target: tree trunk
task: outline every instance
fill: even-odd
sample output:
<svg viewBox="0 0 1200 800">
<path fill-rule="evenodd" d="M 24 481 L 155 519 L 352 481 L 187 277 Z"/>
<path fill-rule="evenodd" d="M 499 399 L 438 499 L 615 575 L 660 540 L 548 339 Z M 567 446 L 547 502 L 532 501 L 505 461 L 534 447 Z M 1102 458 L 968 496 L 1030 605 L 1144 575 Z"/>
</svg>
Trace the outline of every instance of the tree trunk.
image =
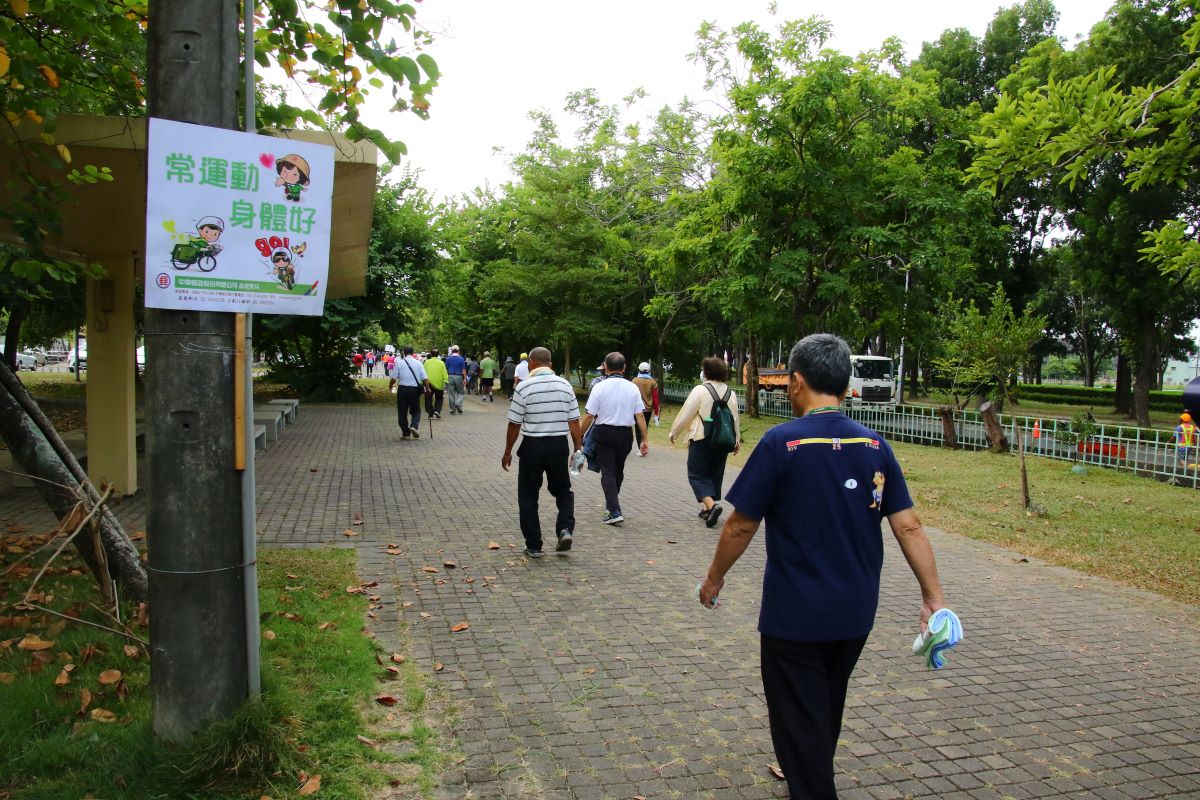
<svg viewBox="0 0 1200 800">
<path fill-rule="evenodd" d="M 17 371 L 16 357 L 18 350 L 20 328 L 25 315 L 25 304 L 19 301 L 11 304 L 9 308 L 9 316 L 5 332 L 5 342 L 3 354 L 3 362 L 13 371 Z"/>
<path fill-rule="evenodd" d="M 1123 349 L 1118 350 L 1116 365 L 1115 406 L 1114 413 L 1132 416 L 1131 372 L 1128 358 Z"/>
<path fill-rule="evenodd" d="M 0 364 L 0 434 L 8 446 L 16 463 L 31 477 L 37 490 L 60 521 L 71 516 L 80 498 L 86 498 L 91 505 L 99 500 L 99 492 L 88 483 L 84 471 L 20 381 L 4 364 Z M 102 587 L 107 587 L 109 577 L 117 581 L 124 595 L 134 601 L 145 601 L 148 596 L 147 577 L 136 549 L 111 511 L 105 506 L 96 517 L 107 569 L 97 556 L 90 537 L 82 535 L 73 540 L 76 550 Z"/>
<path fill-rule="evenodd" d="M 569 378 L 571 365 L 571 347 L 569 341 L 564 346 L 564 356 L 563 375 Z"/>
<path fill-rule="evenodd" d="M 1139 329 L 1138 353 L 1133 391 L 1133 415 L 1139 427 L 1150 427 L 1149 404 L 1149 395 L 1157 376 L 1157 346 L 1155 326 L 1153 320 L 1147 320 Z"/>
<path fill-rule="evenodd" d="M 911 363 L 905 364 L 905 368 L 909 375 L 906 381 L 906 385 L 909 399 L 913 401 L 918 400 L 918 386 L 920 379 L 920 368 L 919 359 L 914 357 L 910 359 Z"/>
<path fill-rule="evenodd" d="M 653 372 L 660 385 L 660 393 L 665 382 L 664 353 L 664 345 L 665 331 L 662 331 L 657 338 L 656 357 L 656 363 L 653 367 Z"/>
<path fill-rule="evenodd" d="M 759 339 L 755 334 L 749 334 L 749 356 L 747 360 L 747 378 L 745 391 L 746 401 L 746 412 L 749 417 L 758 417 L 758 349 Z"/>
<path fill-rule="evenodd" d="M 950 406 L 939 406 L 938 411 L 941 418 L 943 430 L 943 446 L 949 449 L 958 449 L 958 441 L 954 423 L 954 419 L 955 409 Z"/>
<path fill-rule="evenodd" d="M 1095 382 L 1095 350 L 1092 344 L 1091 338 L 1085 330 L 1080 337 L 1080 356 L 1084 386 L 1090 388 L 1094 386 Z"/>
<path fill-rule="evenodd" d="M 991 401 L 987 401 L 980 408 L 992 452 L 1004 453 L 1008 451 L 1010 447 L 1007 437 L 998 419 L 996 409 Z"/>
</svg>

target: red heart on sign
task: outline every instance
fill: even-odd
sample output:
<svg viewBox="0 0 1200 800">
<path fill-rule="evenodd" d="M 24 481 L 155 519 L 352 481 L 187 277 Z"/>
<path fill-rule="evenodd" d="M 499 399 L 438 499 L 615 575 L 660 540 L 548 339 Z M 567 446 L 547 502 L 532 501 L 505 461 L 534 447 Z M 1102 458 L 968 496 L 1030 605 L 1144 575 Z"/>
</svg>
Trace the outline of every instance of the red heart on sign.
<svg viewBox="0 0 1200 800">
<path fill-rule="evenodd" d="M 261 153 L 259 159 L 261 164 L 265 167 L 269 168 L 273 167 L 275 160 L 273 155 L 268 153 Z"/>
</svg>

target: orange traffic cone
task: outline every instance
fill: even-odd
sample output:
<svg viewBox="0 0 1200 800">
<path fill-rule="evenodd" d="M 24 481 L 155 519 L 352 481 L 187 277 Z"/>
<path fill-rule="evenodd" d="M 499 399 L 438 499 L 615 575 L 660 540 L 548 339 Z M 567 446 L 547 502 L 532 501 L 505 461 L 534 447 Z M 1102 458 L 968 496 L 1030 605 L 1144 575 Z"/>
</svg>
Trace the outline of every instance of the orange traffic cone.
<svg viewBox="0 0 1200 800">
<path fill-rule="evenodd" d="M 1035 419 L 1035 421 L 1032 432 L 1032 438 L 1036 439 L 1040 438 L 1041 433 L 1040 428 L 1040 420 Z"/>
</svg>

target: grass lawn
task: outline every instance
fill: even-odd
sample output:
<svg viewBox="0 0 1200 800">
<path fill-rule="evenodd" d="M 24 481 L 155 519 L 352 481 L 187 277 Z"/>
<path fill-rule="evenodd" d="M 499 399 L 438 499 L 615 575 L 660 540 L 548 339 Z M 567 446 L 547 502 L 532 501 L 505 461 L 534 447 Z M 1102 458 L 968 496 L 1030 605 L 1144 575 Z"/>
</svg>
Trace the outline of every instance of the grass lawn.
<svg viewBox="0 0 1200 800">
<path fill-rule="evenodd" d="M 1200 495 L 1196 491 L 1093 466 L 1085 477 L 1072 475 L 1067 462 L 1035 458 L 1027 458 L 1032 503 L 1045 507 L 1044 517 L 1028 516 L 1023 508 L 1020 490 L 1019 458 L 898 443 L 893 446 L 902 464 L 919 516 L 930 526 L 1013 549 L 1018 552 L 1200 606 Z M 740 467 L 765 430 L 783 421 L 777 418 L 742 418 L 745 446 L 727 462 Z M 660 428 L 651 427 L 651 447 L 671 447 L 666 436 L 679 406 L 663 406 Z"/>
<path fill-rule="evenodd" d="M 8 800 L 102 798 L 227 798 L 296 796 L 302 786 L 320 784 L 320 798 L 366 798 L 391 782 L 410 794 L 428 795 L 446 758 L 441 740 L 426 720 L 427 686 L 410 663 L 395 663 L 361 632 L 369 593 L 347 593 L 356 582 L 353 551 L 268 551 L 259 554 L 264 689 L 261 702 L 248 704 L 241 714 L 202 733 L 186 749 L 160 745 L 151 733 L 148 659 L 145 650 L 127 639 L 57 619 L 19 604 L 43 556 L 17 563 L 45 539 L 9 529 L 0 582 L 0 796 Z M 91 604 L 102 604 L 93 582 L 65 552 L 38 585 L 42 606 L 112 625 Z M 385 692 L 398 701 L 390 709 L 374 703 L 373 696 Z M 147 632 L 135 626 L 132 632 L 145 639 Z"/>
</svg>

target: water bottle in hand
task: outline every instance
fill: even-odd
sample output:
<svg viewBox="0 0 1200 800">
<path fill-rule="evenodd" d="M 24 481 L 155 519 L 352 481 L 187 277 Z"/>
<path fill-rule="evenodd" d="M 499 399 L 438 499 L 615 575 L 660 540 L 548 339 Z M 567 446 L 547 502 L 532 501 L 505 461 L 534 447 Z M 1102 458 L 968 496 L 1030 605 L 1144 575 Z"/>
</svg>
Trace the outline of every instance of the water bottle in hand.
<svg viewBox="0 0 1200 800">
<path fill-rule="evenodd" d="M 585 458 L 581 450 L 576 450 L 571 457 L 569 468 L 569 472 L 571 476 L 578 476 L 581 474 L 582 468 L 585 462 Z"/>
</svg>

